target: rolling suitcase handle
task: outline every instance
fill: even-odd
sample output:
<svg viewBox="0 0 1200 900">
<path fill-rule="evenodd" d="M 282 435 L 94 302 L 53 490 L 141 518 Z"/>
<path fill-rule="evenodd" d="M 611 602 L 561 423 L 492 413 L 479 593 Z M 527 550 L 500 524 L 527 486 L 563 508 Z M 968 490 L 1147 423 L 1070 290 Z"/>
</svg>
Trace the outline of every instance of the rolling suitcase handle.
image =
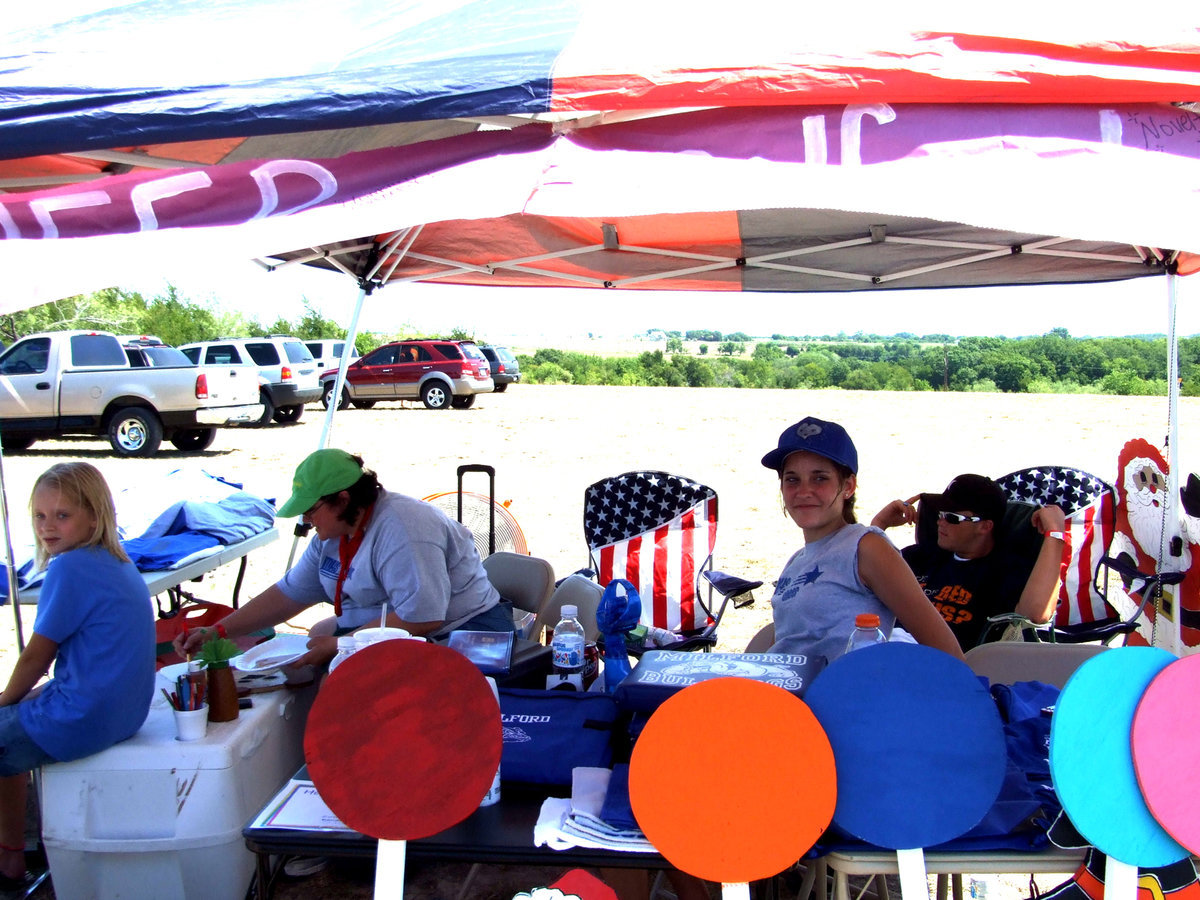
<svg viewBox="0 0 1200 900">
<path fill-rule="evenodd" d="M 457 498 L 457 518 L 461 525 L 463 517 L 463 480 L 464 474 L 472 472 L 479 472 L 487 474 L 489 479 L 489 530 L 488 541 L 489 555 L 495 553 L 495 470 L 492 466 L 480 464 L 465 464 L 459 466 L 457 470 L 458 491 Z"/>
</svg>

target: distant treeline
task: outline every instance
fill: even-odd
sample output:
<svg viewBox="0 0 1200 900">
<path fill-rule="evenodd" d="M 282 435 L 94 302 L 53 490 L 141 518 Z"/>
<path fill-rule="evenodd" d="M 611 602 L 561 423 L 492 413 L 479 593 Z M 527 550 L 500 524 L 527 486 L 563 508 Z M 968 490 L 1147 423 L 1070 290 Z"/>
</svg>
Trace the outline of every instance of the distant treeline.
<svg viewBox="0 0 1200 900">
<path fill-rule="evenodd" d="M 604 357 L 546 348 L 520 358 L 524 380 L 533 383 L 669 386 L 921 391 L 925 390 L 996 391 L 1023 393 L 1100 393 L 1126 395 L 1166 395 L 1167 358 L 1165 337 L 1072 338 L 1065 329 L 1056 329 L 1044 336 L 1022 338 L 858 335 L 846 339 L 773 337 L 770 341 L 759 341 L 747 355 L 745 334 L 722 335 L 718 332 L 687 332 L 688 341 L 707 340 L 693 335 L 717 335 L 711 350 L 706 342 L 687 353 L 680 332 L 666 333 L 666 350 L 651 350 L 634 357 Z M 1180 373 L 1183 395 L 1200 396 L 1200 337 L 1180 339 Z"/>
</svg>

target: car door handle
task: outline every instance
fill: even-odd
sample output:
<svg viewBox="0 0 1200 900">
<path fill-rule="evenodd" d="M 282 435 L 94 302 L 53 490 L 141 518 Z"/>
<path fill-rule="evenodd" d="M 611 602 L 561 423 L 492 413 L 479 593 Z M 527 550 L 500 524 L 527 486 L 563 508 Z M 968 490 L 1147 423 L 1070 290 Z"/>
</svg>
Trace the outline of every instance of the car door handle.
<svg viewBox="0 0 1200 900">
<path fill-rule="evenodd" d="M 35 386 L 35 390 L 49 390 L 51 386 L 49 382 L 38 382 Z"/>
<path fill-rule="evenodd" d="M 380 370 L 382 374 L 390 374 L 394 371 L 392 368 L 388 367 Z"/>
<path fill-rule="evenodd" d="M 430 364 L 429 366 L 424 366 L 422 367 L 422 371 L 427 371 L 432 369 L 433 368 Z"/>
</svg>

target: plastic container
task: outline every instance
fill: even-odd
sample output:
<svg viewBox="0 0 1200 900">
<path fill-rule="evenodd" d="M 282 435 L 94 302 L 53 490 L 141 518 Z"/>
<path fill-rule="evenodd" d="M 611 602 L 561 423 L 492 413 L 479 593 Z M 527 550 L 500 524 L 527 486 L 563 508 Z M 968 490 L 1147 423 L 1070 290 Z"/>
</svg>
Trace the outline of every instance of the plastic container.
<svg viewBox="0 0 1200 900">
<path fill-rule="evenodd" d="M 881 631 L 878 614 L 864 613 L 856 615 L 855 628 L 848 640 L 845 653 L 848 652 L 888 641 L 886 635 Z"/>
<path fill-rule="evenodd" d="M 357 648 L 357 639 L 352 635 L 345 635 L 337 638 L 337 650 L 336 654 L 329 664 L 328 672 L 332 672 L 346 659 L 354 653 Z"/>
<path fill-rule="evenodd" d="M 241 829 L 301 766 L 305 716 L 315 691 L 282 690 L 253 694 L 253 706 L 231 723 L 210 723 L 205 738 L 187 743 L 175 740 L 174 712 L 165 704 L 153 708 L 138 734 L 100 753 L 74 762 L 45 765 L 41 780 L 44 842 L 56 896 L 67 898 L 147 898 L 151 900 L 243 900 L 255 871 L 255 856 L 245 846 Z"/>
<path fill-rule="evenodd" d="M 555 626 L 551 643 L 553 673 L 561 677 L 568 677 L 574 675 L 582 676 L 586 640 L 584 628 L 578 619 L 578 608 L 574 605 L 566 604 L 561 607 L 561 619 Z"/>
<path fill-rule="evenodd" d="M 385 626 L 381 627 L 372 627 L 360 629 L 353 634 L 353 638 L 358 648 L 383 641 L 399 639 L 412 639 L 412 635 L 408 630 L 396 627 Z"/>
<path fill-rule="evenodd" d="M 491 786 L 480 802 L 480 807 L 490 806 L 499 802 L 501 797 L 501 769 L 499 763 Z M 488 683 L 497 703 L 497 713 L 499 716 L 499 699 L 497 683 L 494 677 L 489 676 L 485 676 L 485 679 Z"/>
</svg>

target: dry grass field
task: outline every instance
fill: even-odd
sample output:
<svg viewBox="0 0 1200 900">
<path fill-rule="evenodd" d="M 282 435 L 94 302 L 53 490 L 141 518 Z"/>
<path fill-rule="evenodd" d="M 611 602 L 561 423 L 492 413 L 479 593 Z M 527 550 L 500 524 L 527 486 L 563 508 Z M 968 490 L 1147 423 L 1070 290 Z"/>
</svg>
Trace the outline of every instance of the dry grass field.
<svg viewBox="0 0 1200 900">
<path fill-rule="evenodd" d="M 362 454 L 387 488 L 417 496 L 454 489 L 457 465 L 481 462 L 495 467 L 497 500 L 508 501 L 533 553 L 550 561 L 559 577 L 587 564 L 582 532 L 582 499 L 585 486 L 602 477 L 637 468 L 670 470 L 714 486 L 721 499 L 717 567 L 770 582 L 799 543 L 799 531 L 780 512 L 775 476 L 758 462 L 785 426 L 808 414 L 841 421 L 855 439 L 860 453 L 859 512 L 866 520 L 887 501 L 923 490 L 940 490 L 957 472 L 974 471 L 996 476 L 1039 463 L 1072 465 L 1114 481 L 1117 455 L 1126 439 L 1142 436 L 1161 446 L 1168 427 L 1166 399 L 1084 396 L 588 387 L 515 385 L 505 393 L 482 396 L 470 410 L 429 411 L 417 404 L 383 403 L 369 411 L 350 409 L 335 416 L 330 444 Z M 179 467 L 198 467 L 245 484 L 250 491 L 281 499 L 288 494 L 293 467 L 320 442 L 324 411 L 314 405 L 296 425 L 222 431 L 210 450 L 185 456 L 167 445 L 154 459 L 114 459 L 106 442 L 77 440 L 36 443 L 30 451 L 4 456 L 3 473 L 10 517 L 24 530 L 30 486 L 41 471 L 59 460 L 88 459 L 98 466 L 125 503 L 142 502 L 155 509 L 155 479 Z M 290 521 L 281 540 L 251 557 L 242 592 L 243 600 L 272 583 L 284 571 L 292 546 Z M 769 620 L 769 588 L 764 588 L 755 607 L 729 612 L 720 649 L 739 650 L 758 627 Z M 1186 472 L 1200 467 L 1200 400 L 1184 400 L 1180 402 L 1180 462 Z M 319 882 L 278 892 L 278 897 L 369 896 L 369 888 Z M 234 566 L 191 586 L 197 596 L 227 603 Z M 412 897 L 442 897 L 454 879 L 437 872 L 424 876 L 415 870 Z M 11 611 L 4 611 L 0 664 L 7 673 L 16 654 Z M 486 479 L 472 475 L 465 487 L 485 491 Z M 508 883 L 483 896 L 511 897 Z M 25 628 L 34 621 L 31 608 L 24 611 Z"/>
</svg>

